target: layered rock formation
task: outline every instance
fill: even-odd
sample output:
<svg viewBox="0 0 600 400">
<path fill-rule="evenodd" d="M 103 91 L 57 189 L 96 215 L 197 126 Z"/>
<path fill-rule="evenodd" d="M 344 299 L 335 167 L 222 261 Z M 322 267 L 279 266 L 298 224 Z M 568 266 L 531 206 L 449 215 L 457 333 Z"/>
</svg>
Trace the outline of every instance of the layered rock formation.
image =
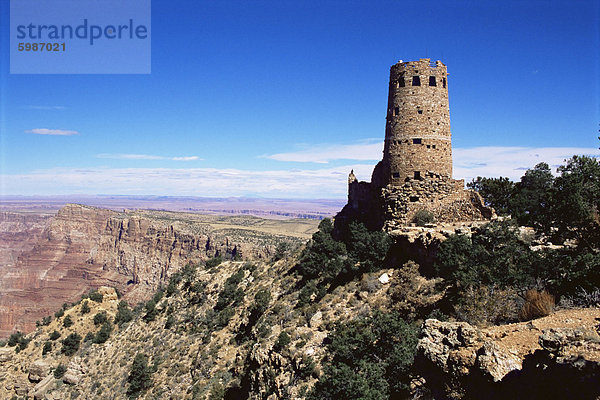
<svg viewBox="0 0 600 400">
<path fill-rule="evenodd" d="M 189 262 L 198 262 L 217 255 L 253 259 L 269 257 L 278 241 L 304 241 L 316 227 L 318 221 L 302 224 L 286 229 L 284 221 L 281 234 L 272 234 L 261 219 L 253 217 L 225 217 L 163 212 L 121 212 L 71 204 L 63 207 L 52 220 L 40 218 L 36 226 L 38 239 L 34 245 L 29 241 L 20 247 L 24 250 L 13 263 L 6 263 L 0 271 L 0 337 L 4 337 L 16 330 L 28 332 L 34 328 L 35 321 L 56 311 L 63 303 L 75 301 L 88 290 L 104 285 L 115 286 L 130 301 L 135 302 L 144 299 L 174 272 Z M 4 215 L 5 220 L 12 218 L 13 229 L 19 218 Z"/>
<path fill-rule="evenodd" d="M 14 264 L 20 254 L 33 248 L 53 214 L 40 214 L 20 212 L 6 212 L 0 212 L 0 269 Z"/>
<path fill-rule="evenodd" d="M 532 321 L 480 329 L 463 322 L 443 322 L 433 319 L 425 321 L 418 347 L 416 369 L 425 379 L 425 385 L 435 399 L 480 399 L 483 392 L 488 399 L 526 398 L 595 399 L 600 395 L 600 341 L 598 321 L 600 309 L 581 309 L 577 310 L 563 310 L 544 318 Z"/>
</svg>

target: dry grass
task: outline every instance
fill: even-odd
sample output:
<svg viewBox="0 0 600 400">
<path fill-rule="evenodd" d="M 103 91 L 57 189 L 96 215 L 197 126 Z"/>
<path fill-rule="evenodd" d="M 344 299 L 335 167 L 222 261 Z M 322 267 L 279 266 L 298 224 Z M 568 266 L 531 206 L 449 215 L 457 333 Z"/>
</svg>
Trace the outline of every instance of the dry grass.
<svg viewBox="0 0 600 400">
<path fill-rule="evenodd" d="M 554 296 L 545 291 L 540 292 L 535 289 L 529 289 L 525 295 L 525 302 L 520 313 L 521 320 L 530 320 L 550 315 L 554 309 L 555 305 L 555 300 Z"/>
</svg>

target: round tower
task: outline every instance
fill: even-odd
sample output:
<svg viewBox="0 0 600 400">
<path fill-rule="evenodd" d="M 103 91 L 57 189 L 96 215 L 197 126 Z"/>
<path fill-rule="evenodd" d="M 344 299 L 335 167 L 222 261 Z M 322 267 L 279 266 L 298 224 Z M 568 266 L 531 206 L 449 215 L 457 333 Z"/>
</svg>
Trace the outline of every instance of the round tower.
<svg viewBox="0 0 600 400">
<path fill-rule="evenodd" d="M 384 176 L 378 177 L 386 184 L 400 185 L 410 179 L 421 179 L 431 174 L 452 177 L 452 160 L 448 92 L 447 67 L 440 61 L 431 63 L 429 58 L 411 62 L 399 62 L 390 68 L 390 77 L 384 151 L 382 163 L 385 167 L 382 171 Z"/>
</svg>

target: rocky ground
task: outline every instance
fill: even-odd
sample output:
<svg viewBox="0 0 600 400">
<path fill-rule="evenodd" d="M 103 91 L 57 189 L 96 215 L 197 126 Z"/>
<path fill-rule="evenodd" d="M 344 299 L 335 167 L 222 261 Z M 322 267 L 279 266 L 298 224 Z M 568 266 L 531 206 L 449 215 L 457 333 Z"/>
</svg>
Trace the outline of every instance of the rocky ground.
<svg viewBox="0 0 600 400">
<path fill-rule="evenodd" d="M 308 307 L 299 307 L 298 278 L 292 273 L 295 257 L 272 262 L 258 261 L 253 263 L 228 261 L 219 265 L 186 270 L 176 285 L 156 298 L 153 318 L 147 305 L 136 310 L 132 321 L 112 326 L 110 337 L 104 344 L 82 339 L 80 348 L 72 355 L 64 354 L 62 340 L 75 332 L 82 338 L 97 334 L 100 328 L 93 321 L 96 314 L 105 311 L 112 324 L 120 302 L 112 288 L 101 288 L 102 302 L 87 300 L 90 312 L 82 313 L 83 302 L 66 308 L 63 316 L 53 317 L 49 325 L 39 327 L 26 337 L 32 341 L 18 353 L 15 347 L 0 347 L 0 398 L 75 399 L 126 399 L 133 359 L 139 354 L 146 354 L 151 375 L 148 389 L 139 397 L 143 399 L 165 399 L 246 398 L 257 399 L 302 399 L 321 372 L 321 359 L 325 355 L 328 339 L 337 321 L 346 321 L 375 309 L 404 309 L 411 304 L 422 304 L 430 298 L 434 282 L 418 276 L 407 285 L 408 269 L 379 271 L 338 287 Z M 565 386 L 580 389 L 592 379 L 598 380 L 600 340 L 598 336 L 599 309 L 565 309 L 543 318 L 527 322 L 478 329 L 464 322 L 446 322 L 430 319 L 423 322 L 413 383 L 414 398 L 452 398 L 475 399 L 482 389 L 491 394 L 485 398 L 526 398 L 514 394 L 518 389 L 523 395 L 523 378 L 529 387 L 537 389 L 555 374 L 568 372 L 575 377 L 592 377 L 579 382 L 560 380 Z M 270 294 L 259 319 L 252 317 L 260 292 Z M 218 304 L 225 293 L 238 293 L 237 298 L 220 310 Z M 54 373 L 60 364 L 67 368 L 63 377 L 56 378 Z M 399 296 L 398 290 L 411 290 L 411 297 Z M 284 331 L 290 340 L 282 345 L 279 340 Z M 51 350 L 42 354 L 46 342 L 51 342 Z M 66 327 L 64 322 L 68 315 L 74 324 Z M 61 336 L 53 341 L 50 336 L 56 330 Z M 583 398 L 580 390 L 577 397 L 550 397 L 555 398 Z M 493 397 L 496 392 L 505 397 Z"/>
</svg>

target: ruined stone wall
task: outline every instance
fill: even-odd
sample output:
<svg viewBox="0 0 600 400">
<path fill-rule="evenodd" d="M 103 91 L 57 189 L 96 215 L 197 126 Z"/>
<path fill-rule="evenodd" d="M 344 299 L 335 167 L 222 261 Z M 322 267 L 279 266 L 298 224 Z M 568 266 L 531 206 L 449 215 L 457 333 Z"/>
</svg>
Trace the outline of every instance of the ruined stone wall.
<svg viewBox="0 0 600 400">
<path fill-rule="evenodd" d="M 452 161 L 448 93 L 447 68 L 440 60 L 432 64 L 428 58 L 412 62 L 400 62 L 391 66 L 383 163 L 385 167 L 381 169 L 384 177 L 374 176 L 373 181 L 382 181 L 388 184 L 401 185 L 406 179 L 423 177 L 429 172 L 452 177 Z"/>
<path fill-rule="evenodd" d="M 424 209 L 433 213 L 436 222 L 473 221 L 490 219 L 494 212 L 485 206 L 481 196 L 476 192 L 464 189 L 464 181 L 451 179 L 446 176 L 430 173 L 423 179 L 410 179 L 400 186 L 394 185 L 389 185 L 382 190 L 384 210 L 385 229 L 390 230 L 397 226 L 409 224 L 417 212 Z"/>
</svg>

